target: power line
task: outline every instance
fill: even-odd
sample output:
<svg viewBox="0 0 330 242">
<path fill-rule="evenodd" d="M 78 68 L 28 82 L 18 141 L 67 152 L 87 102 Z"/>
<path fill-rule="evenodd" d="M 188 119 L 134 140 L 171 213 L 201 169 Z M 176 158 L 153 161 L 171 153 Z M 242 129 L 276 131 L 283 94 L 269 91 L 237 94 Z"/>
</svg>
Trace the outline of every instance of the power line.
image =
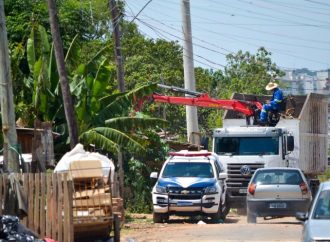
<svg viewBox="0 0 330 242">
<path fill-rule="evenodd" d="M 165 33 L 182 41 L 183 40 L 182 37 L 180 37 L 176 35 L 164 30 L 157 27 L 151 25 L 151 24 L 147 24 L 149 25 L 156 29 Z M 197 46 L 204 49 L 220 54 L 225 56 L 228 54 L 215 50 L 209 48 L 195 43 L 194 46 Z M 136 19 L 138 20 L 146 25 L 147 23 L 138 18 Z"/>
<path fill-rule="evenodd" d="M 202 42 L 213 46 L 226 51 L 230 53 L 234 53 L 232 51 L 227 49 L 214 44 L 209 42 L 196 37 L 197 36 L 192 36 L 194 40 L 195 39 Z M 146 15 L 145 16 L 154 21 L 160 23 L 160 24 L 169 28 L 178 32 L 182 33 L 183 32 L 177 29 L 172 26 L 168 25 L 161 21 L 155 19 Z M 210 49 L 208 50 L 214 51 L 216 50 L 212 50 Z M 219 53 L 222 54 L 224 53 Z"/>
<path fill-rule="evenodd" d="M 330 4 L 326 3 L 313 0 L 305 0 L 305 1 L 313 3 L 324 6 L 330 6 Z"/>
<path fill-rule="evenodd" d="M 252 28 L 244 27 L 233 25 L 233 27 L 251 31 L 265 34 L 274 35 L 277 37 L 279 37 L 279 36 L 284 38 L 293 39 L 299 41 L 310 42 L 312 42 L 310 41 L 329 45 L 330 43 L 329 41 L 324 41 L 317 39 L 317 40 L 302 38 L 297 38 L 297 36 L 293 36 L 281 33 L 276 33 L 268 31 L 263 31 L 259 29 L 257 30 Z M 195 17 L 201 19 L 212 21 L 212 22 L 217 23 L 217 22 L 212 19 L 211 19 L 197 15 L 196 13 L 194 16 Z M 163 12 L 158 11 L 158 9 L 153 9 L 153 11 L 165 15 Z M 169 8 L 170 7 L 166 6 L 169 10 L 170 9 L 174 10 L 173 8 Z M 167 16 L 171 17 L 172 16 L 166 15 Z M 172 3 L 171 1 L 168 2 Z M 311 25 L 308 26 L 311 27 Z M 288 22 L 287 20 L 286 23 Z M 194 21 L 193 22 L 194 24 Z"/>
<path fill-rule="evenodd" d="M 134 17 L 130 22 L 131 24 L 139 15 L 147 6 L 148 5 L 150 4 L 152 0 L 149 0 L 141 9 Z"/>
<path fill-rule="evenodd" d="M 320 45 L 316 46 L 317 43 L 330 45 L 330 42 L 319 38 L 316 40 L 304 37 L 303 38 L 295 36 L 282 32 L 276 32 L 252 27 L 253 25 L 258 26 L 267 26 L 276 27 L 280 26 L 307 27 L 313 27 L 317 25 L 315 24 L 300 23 L 290 24 L 289 20 L 285 19 L 285 23 L 277 24 L 279 23 L 274 23 L 273 16 L 267 16 L 267 21 L 273 20 L 271 24 L 263 23 L 232 23 L 218 22 L 213 19 L 208 18 L 204 16 L 202 17 L 197 14 L 192 14 L 195 16 L 192 20 L 193 24 L 198 24 L 193 27 L 199 29 L 200 29 L 224 38 L 247 44 L 249 47 L 251 45 L 260 47 L 260 46 L 245 40 L 249 40 L 267 41 L 267 43 L 271 43 L 297 47 L 307 48 L 315 50 L 325 51 L 329 51 L 330 49 L 320 47 Z M 150 23 L 150 19 L 157 23 L 154 27 L 160 24 L 171 30 L 171 32 L 165 31 L 162 27 L 162 31 L 170 36 L 180 40 L 182 39 L 175 34 L 174 35 L 172 30 L 176 31 L 177 33 L 182 32 L 168 22 L 182 22 L 172 15 L 178 9 L 171 7 L 175 4 L 173 1 L 165 0 L 166 1 L 159 2 L 157 6 L 153 5 L 148 11 L 152 10 L 155 13 L 160 13 L 157 17 L 158 20 L 150 17 L 144 13 L 140 15 L 139 20 Z M 276 39 L 269 40 L 234 34 L 232 30 L 231 33 L 221 33 L 218 31 L 213 31 L 213 27 L 204 28 L 200 26 L 197 21 L 193 20 L 197 18 L 203 21 L 200 22 L 203 24 L 207 23 L 208 25 L 213 24 L 225 25 L 226 24 L 242 30 L 276 36 Z M 272 48 L 266 47 L 275 54 L 283 55 L 292 57 L 296 59 L 303 59 L 312 62 L 329 66 L 329 63 L 323 62 L 323 58 L 313 59 L 302 56 L 296 55 L 290 50 L 283 50 L 276 48 Z M 205 40 L 201 38 L 197 38 L 195 33 L 193 39 L 203 44 L 201 45 L 194 43 L 195 46 L 217 53 L 219 52 L 213 48 L 209 48 L 206 46 L 210 46 L 225 50 L 227 52 L 231 53 L 233 52 L 219 45 L 211 43 L 210 38 Z M 280 38 L 284 38 L 297 41 L 296 44 L 288 43 L 276 40 Z M 300 42 L 312 42 L 316 45 L 314 46 L 302 44 L 297 44 Z M 285 5 L 284 8 L 290 8 L 289 2 L 284 2 L 287 4 L 282 3 L 278 6 Z M 163 21 L 159 20 L 158 16 L 169 16 Z M 316 24 L 323 29 L 330 26 L 323 24 L 324 25 Z M 278 10 L 272 8 L 263 6 L 261 7 L 269 9 L 274 12 Z M 248 15 L 249 19 L 254 19 L 255 14 Z M 212 12 L 218 12 L 216 8 L 212 8 Z M 247 1 L 241 0 L 236 0 L 238 1 L 247 3 Z M 169 9 L 170 10 L 171 15 L 166 14 Z M 271 4 L 275 6 L 274 2 L 269 4 Z M 221 52 L 222 56 L 226 54 Z M 324 58 L 325 61 L 328 58 Z"/>
<path fill-rule="evenodd" d="M 136 19 L 143 24 L 159 34 L 164 38 L 169 39 L 161 33 L 159 32 L 164 32 L 168 34 L 168 33 L 162 30 L 147 23 L 142 21 L 138 18 Z M 225 67 L 224 65 L 217 63 L 206 58 L 202 56 L 195 54 L 194 55 L 194 56 L 198 57 L 204 60 L 205 60 L 210 63 L 221 67 Z M 208 66 L 212 68 L 217 69 L 212 66 L 208 65 Z M 174 36 L 177 38 L 183 40 L 180 37 Z M 197 63 L 199 61 L 197 61 L 194 59 Z M 205 64 L 204 62 L 203 64 Z"/>
<path fill-rule="evenodd" d="M 235 0 L 237 1 L 248 4 L 261 8 L 270 10 L 275 12 L 275 10 L 277 14 L 278 13 L 286 15 L 293 16 L 300 18 L 308 19 L 312 21 L 328 24 L 330 24 L 329 22 L 326 22 L 307 17 L 308 16 L 303 16 L 295 14 L 291 11 L 292 12 L 288 12 L 281 10 L 276 10 L 272 8 L 267 7 L 262 5 L 256 4 L 251 1 L 239 0 Z M 321 27 L 319 26 L 314 26 L 317 27 Z M 315 25 L 310 25 L 313 26 Z"/>
<path fill-rule="evenodd" d="M 319 15 L 323 15 L 330 16 L 330 14 L 328 13 L 321 12 L 319 11 L 315 11 L 311 10 L 311 7 L 310 7 L 307 9 L 300 6 L 296 6 L 298 5 L 296 3 L 294 6 L 289 3 L 290 2 L 282 3 L 277 0 L 274 0 L 277 2 L 272 2 L 272 0 L 268 0 L 267 4 L 268 3 L 277 6 L 277 5 L 282 6 L 283 6 L 290 9 L 291 10 L 298 10 L 298 9 L 309 13 L 313 13 Z M 319 9 L 321 8 L 317 8 L 315 9 Z M 324 10 L 324 8 L 321 9 Z M 256 0 L 259 1 L 261 0 Z"/>
<path fill-rule="evenodd" d="M 235 36 L 239 38 L 246 39 L 256 40 L 261 41 L 265 41 L 277 44 L 280 44 L 288 46 L 300 47 L 309 48 L 315 50 L 330 51 L 330 49 L 325 48 L 321 48 L 312 46 L 296 44 L 290 44 L 285 42 L 269 40 L 265 40 L 253 38 L 245 36 L 233 34 L 225 34 L 228 36 Z M 227 49 L 211 43 L 207 41 L 205 41 L 194 36 L 192 38 L 213 46 L 224 50 L 230 53 L 232 53 L 234 52 Z M 162 25 L 167 27 L 173 30 L 180 32 L 181 31 L 177 29 L 168 25 L 161 21 L 155 19 L 146 15 L 143 16 L 145 16 L 149 19 L 150 19 L 161 24 Z M 212 31 L 213 33 L 221 35 L 220 34 L 222 33 Z M 202 28 L 198 28 L 201 29 L 209 31 L 209 29 Z"/>
</svg>

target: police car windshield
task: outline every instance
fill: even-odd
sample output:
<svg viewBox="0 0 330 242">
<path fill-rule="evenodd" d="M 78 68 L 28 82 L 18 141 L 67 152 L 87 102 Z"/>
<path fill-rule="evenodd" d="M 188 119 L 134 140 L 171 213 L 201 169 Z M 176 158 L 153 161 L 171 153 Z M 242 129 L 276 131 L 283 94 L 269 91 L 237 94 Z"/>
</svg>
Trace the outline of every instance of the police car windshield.
<svg viewBox="0 0 330 242">
<path fill-rule="evenodd" d="M 190 177 L 209 178 L 213 178 L 214 176 L 213 170 L 211 164 L 209 163 L 188 162 L 187 162 L 169 162 L 164 169 L 162 176 L 163 178 L 182 177 Z"/>
</svg>

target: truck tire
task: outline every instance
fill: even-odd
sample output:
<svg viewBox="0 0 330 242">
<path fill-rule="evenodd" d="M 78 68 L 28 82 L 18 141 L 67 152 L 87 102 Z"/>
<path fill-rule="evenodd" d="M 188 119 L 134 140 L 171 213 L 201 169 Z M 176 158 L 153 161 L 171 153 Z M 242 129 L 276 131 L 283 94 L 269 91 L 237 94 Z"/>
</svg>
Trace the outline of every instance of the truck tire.
<svg viewBox="0 0 330 242">
<path fill-rule="evenodd" d="M 166 213 L 155 213 L 154 211 L 153 216 L 153 222 L 155 223 L 159 223 L 168 222 L 169 218 L 169 215 Z"/>
</svg>

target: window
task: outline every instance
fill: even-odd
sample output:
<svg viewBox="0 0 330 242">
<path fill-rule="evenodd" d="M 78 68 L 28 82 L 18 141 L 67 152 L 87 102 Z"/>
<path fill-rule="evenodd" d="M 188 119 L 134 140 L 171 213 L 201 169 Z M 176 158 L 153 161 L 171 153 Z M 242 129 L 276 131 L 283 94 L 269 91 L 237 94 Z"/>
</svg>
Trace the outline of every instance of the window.
<svg viewBox="0 0 330 242">
<path fill-rule="evenodd" d="M 221 137 L 219 138 L 215 138 L 215 152 L 220 155 L 279 155 L 279 137 Z"/>
<path fill-rule="evenodd" d="M 254 178 L 253 183 L 257 184 L 261 184 L 265 185 L 270 184 L 281 184 L 294 185 L 298 185 L 302 183 L 303 181 L 299 171 L 295 170 L 261 170 L 263 171 L 258 171 Z"/>
<path fill-rule="evenodd" d="M 169 162 L 164 169 L 162 176 L 163 178 L 180 177 L 192 177 L 209 178 L 213 178 L 214 176 L 213 170 L 211 164 L 209 163 L 186 162 L 185 162 Z"/>
<path fill-rule="evenodd" d="M 313 218 L 318 219 L 325 219 L 330 220 L 330 190 L 325 190 L 321 192 L 316 203 Z"/>
</svg>

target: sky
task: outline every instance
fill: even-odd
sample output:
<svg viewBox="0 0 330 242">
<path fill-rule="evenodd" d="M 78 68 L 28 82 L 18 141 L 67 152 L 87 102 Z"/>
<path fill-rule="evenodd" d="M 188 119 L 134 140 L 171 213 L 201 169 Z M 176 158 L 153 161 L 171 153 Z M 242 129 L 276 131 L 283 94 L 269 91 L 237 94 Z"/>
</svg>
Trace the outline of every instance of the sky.
<svg viewBox="0 0 330 242">
<path fill-rule="evenodd" d="M 194 59 L 195 67 L 200 66 L 204 68 L 221 69 L 227 64 L 225 56 L 230 53 L 236 53 L 240 50 L 255 54 L 259 47 L 263 46 L 272 53 L 271 58 L 281 69 L 290 69 L 307 68 L 314 71 L 330 69 L 330 0 L 190 0 L 190 13 L 192 28 Z M 182 28 L 181 0 L 124 0 L 126 13 L 126 20 L 133 21 L 138 25 L 140 32 L 148 38 L 156 39 L 177 40 L 181 46 L 183 37 Z"/>
</svg>

